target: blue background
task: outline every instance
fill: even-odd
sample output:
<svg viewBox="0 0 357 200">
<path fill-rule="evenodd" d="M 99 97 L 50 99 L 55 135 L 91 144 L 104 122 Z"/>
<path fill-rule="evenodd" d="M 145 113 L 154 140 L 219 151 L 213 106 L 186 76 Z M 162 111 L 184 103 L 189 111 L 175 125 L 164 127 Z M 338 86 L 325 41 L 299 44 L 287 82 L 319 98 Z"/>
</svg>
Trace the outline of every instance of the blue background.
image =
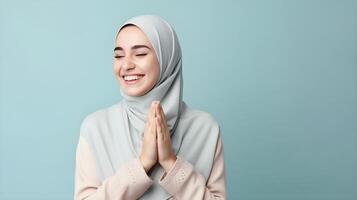
<svg viewBox="0 0 357 200">
<path fill-rule="evenodd" d="M 221 125 L 223 138 L 228 182 L 228 199 L 255 200 L 357 200 L 357 1 L 298 0 L 210 1 L 172 1 L 164 0 L 142 1 L 94 1 L 0 0 L 0 185 L 0 199 L 59 199 L 73 199 L 75 150 L 78 139 L 80 123 L 87 114 L 118 102 L 121 98 L 118 86 L 112 73 L 112 60 L 115 35 L 118 27 L 128 18 L 140 14 L 158 14 L 174 26 L 179 37 L 183 51 L 184 81 L 184 99 L 190 106 L 211 112 Z"/>
</svg>

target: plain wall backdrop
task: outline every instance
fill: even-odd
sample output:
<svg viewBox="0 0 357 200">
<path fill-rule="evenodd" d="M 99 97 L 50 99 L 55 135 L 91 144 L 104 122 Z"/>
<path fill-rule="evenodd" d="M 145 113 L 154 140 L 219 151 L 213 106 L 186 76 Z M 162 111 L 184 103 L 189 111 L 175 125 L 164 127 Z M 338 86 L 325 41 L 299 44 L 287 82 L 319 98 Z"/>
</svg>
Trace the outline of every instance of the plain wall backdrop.
<svg viewBox="0 0 357 200">
<path fill-rule="evenodd" d="M 195 1 L 183 0 L 179 1 L 159 0 L 148 1 L 34 0 L 0 0 L 0 199 L 55 200 L 73 199 L 75 152 L 81 122 L 87 114 L 121 101 L 118 85 L 112 73 L 114 39 L 118 27 L 129 17 L 144 14 L 157 14 L 173 25 L 181 43 L 183 53 L 184 99 L 190 106 L 210 112 L 221 125 L 228 181 L 228 199 L 252 200 L 357 200 L 357 0 L 297 0 Z"/>
</svg>

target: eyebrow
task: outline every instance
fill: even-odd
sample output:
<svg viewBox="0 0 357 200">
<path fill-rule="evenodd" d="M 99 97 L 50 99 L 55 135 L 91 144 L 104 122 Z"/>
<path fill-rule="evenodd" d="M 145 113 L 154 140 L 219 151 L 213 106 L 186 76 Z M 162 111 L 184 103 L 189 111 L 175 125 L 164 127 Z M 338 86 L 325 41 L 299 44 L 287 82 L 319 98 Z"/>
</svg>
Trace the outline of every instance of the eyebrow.
<svg viewBox="0 0 357 200">
<path fill-rule="evenodd" d="M 131 47 L 132 50 L 140 48 L 146 48 L 150 49 L 151 48 L 145 45 L 135 45 Z M 123 50 L 123 48 L 119 46 L 117 47 L 116 48 L 115 46 L 114 51 L 120 50 Z"/>
</svg>

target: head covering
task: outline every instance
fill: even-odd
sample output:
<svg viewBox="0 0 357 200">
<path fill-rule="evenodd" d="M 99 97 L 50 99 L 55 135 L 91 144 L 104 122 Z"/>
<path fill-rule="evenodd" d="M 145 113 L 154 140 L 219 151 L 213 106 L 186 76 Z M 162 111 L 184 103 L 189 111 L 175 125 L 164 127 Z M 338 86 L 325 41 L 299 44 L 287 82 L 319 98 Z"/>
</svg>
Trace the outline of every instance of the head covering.
<svg viewBox="0 0 357 200">
<path fill-rule="evenodd" d="M 156 53 L 160 66 L 160 77 L 154 88 L 144 95 L 139 97 L 129 96 L 121 90 L 123 100 L 116 104 L 108 108 L 102 109 L 88 115 L 83 121 L 81 127 L 81 134 L 88 143 L 96 160 L 98 177 L 102 180 L 114 175 L 117 169 L 130 160 L 140 155 L 142 135 L 143 135 L 148 112 L 152 101 L 156 100 L 160 100 L 166 117 L 171 136 L 172 147 L 175 153 L 192 164 L 198 172 L 202 174 L 207 180 L 211 170 L 219 133 L 219 126 L 211 115 L 205 112 L 189 108 L 182 99 L 183 80 L 182 79 L 182 57 L 180 45 L 175 32 L 171 26 L 160 17 L 152 15 L 142 15 L 131 18 L 119 28 L 119 32 L 126 25 L 131 24 L 136 26 L 142 30 L 146 35 L 151 43 Z M 157 163 L 152 169 L 148 175 L 154 180 L 154 184 L 150 187 L 140 199 L 155 199 L 159 200 L 171 197 L 158 183 L 158 182 L 164 171 Z"/>
<path fill-rule="evenodd" d="M 153 15 L 143 15 L 134 17 L 125 22 L 119 29 L 117 36 L 124 26 L 131 24 L 136 26 L 142 30 L 147 36 L 155 51 L 160 67 L 160 77 L 153 89 L 144 95 L 139 97 L 131 96 L 127 95 L 123 90 L 120 90 L 123 97 L 123 105 L 130 123 L 131 132 L 134 143 L 134 147 L 137 153 L 140 153 L 141 147 L 141 142 L 137 140 L 143 137 L 144 132 L 143 132 L 151 103 L 155 100 L 159 100 L 163 108 L 171 135 L 174 131 L 179 121 L 179 117 L 181 113 L 182 105 L 182 90 L 183 86 L 182 73 L 182 55 L 181 50 L 177 36 L 173 28 L 165 21 L 161 18 Z"/>
</svg>

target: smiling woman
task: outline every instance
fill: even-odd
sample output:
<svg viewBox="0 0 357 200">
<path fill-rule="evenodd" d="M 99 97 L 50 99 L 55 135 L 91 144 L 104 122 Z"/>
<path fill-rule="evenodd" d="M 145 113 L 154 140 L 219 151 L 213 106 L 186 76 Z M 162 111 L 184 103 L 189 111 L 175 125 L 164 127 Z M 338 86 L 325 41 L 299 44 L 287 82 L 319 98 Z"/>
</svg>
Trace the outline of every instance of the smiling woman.
<svg viewBox="0 0 357 200">
<path fill-rule="evenodd" d="M 114 64 L 113 71 L 121 89 L 122 101 L 107 108 L 99 110 L 88 115 L 81 124 L 80 135 L 76 153 L 75 199 L 117 199 L 153 199 L 157 200 L 172 199 L 196 200 L 201 199 L 226 199 L 226 184 L 223 149 L 219 126 L 216 121 L 209 113 L 188 107 L 182 99 L 183 84 L 181 48 L 174 29 L 165 21 L 159 17 L 151 15 L 142 15 L 130 19 L 122 25 L 117 34 L 114 51 Z"/>
<path fill-rule="evenodd" d="M 154 50 L 152 46 L 144 33 L 137 27 L 133 25 L 128 25 L 123 27 L 118 36 L 116 42 L 116 46 L 114 50 L 115 55 L 114 64 L 114 72 L 116 77 L 119 82 L 122 89 L 126 94 L 133 96 L 141 96 L 145 94 L 153 88 L 155 84 L 159 79 L 160 67 Z"/>
</svg>

